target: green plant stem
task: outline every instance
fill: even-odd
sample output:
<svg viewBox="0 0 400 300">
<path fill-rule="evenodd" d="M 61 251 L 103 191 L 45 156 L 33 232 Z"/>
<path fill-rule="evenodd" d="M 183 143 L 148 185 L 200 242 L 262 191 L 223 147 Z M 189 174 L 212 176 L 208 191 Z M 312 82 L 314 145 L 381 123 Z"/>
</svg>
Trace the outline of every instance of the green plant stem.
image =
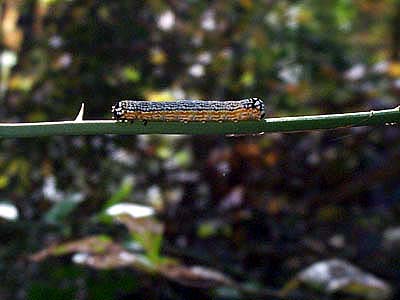
<svg viewBox="0 0 400 300">
<path fill-rule="evenodd" d="M 186 134 L 190 135 L 205 134 L 251 134 L 279 132 L 289 132 L 341 128 L 345 127 L 374 126 L 396 123 L 400 122 L 400 107 L 392 109 L 364 112 L 307 116 L 270 118 L 259 121 L 224 122 L 220 123 L 216 122 L 190 122 L 186 123 L 178 122 L 149 122 L 145 126 L 140 120 L 133 123 L 123 123 L 112 120 L 103 120 L 47 122 L 27 123 L 0 123 L 0 137 L 6 138 L 50 136 L 59 135 L 90 135 L 113 134 L 131 135 L 134 134 Z"/>
</svg>

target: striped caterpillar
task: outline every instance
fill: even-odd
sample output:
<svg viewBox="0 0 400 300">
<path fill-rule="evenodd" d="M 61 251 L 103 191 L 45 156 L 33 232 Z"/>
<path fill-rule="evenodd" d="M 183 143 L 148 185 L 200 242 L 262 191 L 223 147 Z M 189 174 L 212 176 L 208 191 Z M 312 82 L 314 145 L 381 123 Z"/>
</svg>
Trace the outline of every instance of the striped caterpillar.
<svg viewBox="0 0 400 300">
<path fill-rule="evenodd" d="M 139 120 L 145 123 L 148 121 L 177 121 L 186 122 L 227 121 L 260 120 L 264 118 L 265 114 L 264 102 L 258 98 L 250 98 L 237 101 L 212 101 L 190 100 L 184 100 L 169 102 L 159 102 L 143 101 L 123 100 L 116 103 L 112 108 L 113 118 L 119 121 L 132 121 Z"/>
</svg>

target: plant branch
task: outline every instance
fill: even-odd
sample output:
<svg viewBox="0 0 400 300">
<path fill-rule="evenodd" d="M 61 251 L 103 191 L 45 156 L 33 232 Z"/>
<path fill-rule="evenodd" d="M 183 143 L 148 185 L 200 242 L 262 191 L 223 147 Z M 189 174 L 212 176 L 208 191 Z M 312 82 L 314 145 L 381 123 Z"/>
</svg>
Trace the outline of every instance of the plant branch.
<svg viewBox="0 0 400 300">
<path fill-rule="evenodd" d="M 220 123 L 216 122 L 190 122 L 186 123 L 180 122 L 149 122 L 145 125 L 139 121 L 132 123 L 123 123 L 112 120 L 82 120 L 83 114 L 82 110 L 76 120 L 72 121 L 47 122 L 27 123 L 0 123 L 0 137 L 6 138 L 50 136 L 59 135 L 90 135 L 113 134 L 131 135 L 136 134 L 186 134 L 190 135 L 205 134 L 253 134 L 279 132 L 289 132 L 340 128 L 347 127 L 391 125 L 400 122 L 400 106 L 393 109 L 351 113 L 291 117 L 269 118 L 259 121 L 247 121 L 233 122 L 229 121 Z"/>
</svg>

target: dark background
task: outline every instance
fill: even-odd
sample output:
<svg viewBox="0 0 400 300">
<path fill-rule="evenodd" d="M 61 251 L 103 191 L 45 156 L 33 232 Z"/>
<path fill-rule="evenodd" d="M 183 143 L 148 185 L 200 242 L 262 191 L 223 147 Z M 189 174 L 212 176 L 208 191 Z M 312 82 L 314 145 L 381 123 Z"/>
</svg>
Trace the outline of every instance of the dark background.
<svg viewBox="0 0 400 300">
<path fill-rule="evenodd" d="M 136 203 L 155 207 L 158 221 L 164 225 L 162 253 L 189 265 L 201 265 L 221 271 L 237 280 L 262 288 L 281 289 L 300 271 L 317 261 L 333 258 L 342 258 L 386 281 L 393 289 L 395 299 L 400 278 L 400 251 L 396 243 L 386 241 L 388 230 L 399 226 L 400 201 L 399 169 L 400 132 L 398 126 L 390 126 L 229 138 L 222 136 L 86 136 L 28 139 L 4 139 L 0 141 L 0 203 L 19 210 L 17 219 L 0 218 L 0 299 L 228 299 L 224 292 L 190 287 L 130 267 L 105 270 L 74 264 L 69 255 L 31 262 L 28 256 L 53 244 L 98 235 L 111 237 L 115 243 L 124 247 L 135 239 L 121 226 L 103 216 L 106 208 L 118 202 Z M 82 101 L 86 104 L 85 119 L 111 119 L 110 106 L 118 99 L 148 99 L 156 101 L 175 99 L 239 99 L 259 96 L 264 100 L 268 116 L 290 116 L 321 113 L 336 113 L 397 107 L 400 90 L 400 2 L 395 0 L 278 1 L 256 0 L 220 1 L 57 1 L 23 1 L 3 0 L 0 7 L 2 47 L 0 117 L 2 122 L 26 122 L 68 120 L 75 118 Z M 322 292 L 318 299 L 330 298 Z"/>
</svg>

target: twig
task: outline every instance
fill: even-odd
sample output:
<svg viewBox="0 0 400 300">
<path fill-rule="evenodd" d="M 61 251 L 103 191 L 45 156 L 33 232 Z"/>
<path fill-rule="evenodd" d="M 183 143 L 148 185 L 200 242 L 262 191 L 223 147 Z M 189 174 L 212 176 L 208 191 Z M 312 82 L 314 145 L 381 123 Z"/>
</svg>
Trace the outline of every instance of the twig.
<svg viewBox="0 0 400 300">
<path fill-rule="evenodd" d="M 364 112 L 291 117 L 269 118 L 259 121 L 224 122 L 220 123 L 216 122 L 191 122 L 187 123 L 177 122 L 148 122 L 145 126 L 142 122 L 126 123 L 122 123 L 111 120 L 80 120 L 79 113 L 76 120 L 72 121 L 47 122 L 27 123 L 0 123 L 0 137 L 6 138 L 51 136 L 58 135 L 91 135 L 114 134 L 132 135 L 137 134 L 186 134 L 190 135 L 207 134 L 239 134 L 254 134 L 278 132 L 290 132 L 340 128 L 347 127 L 392 125 L 400 122 L 400 107 L 392 109 Z"/>
</svg>

